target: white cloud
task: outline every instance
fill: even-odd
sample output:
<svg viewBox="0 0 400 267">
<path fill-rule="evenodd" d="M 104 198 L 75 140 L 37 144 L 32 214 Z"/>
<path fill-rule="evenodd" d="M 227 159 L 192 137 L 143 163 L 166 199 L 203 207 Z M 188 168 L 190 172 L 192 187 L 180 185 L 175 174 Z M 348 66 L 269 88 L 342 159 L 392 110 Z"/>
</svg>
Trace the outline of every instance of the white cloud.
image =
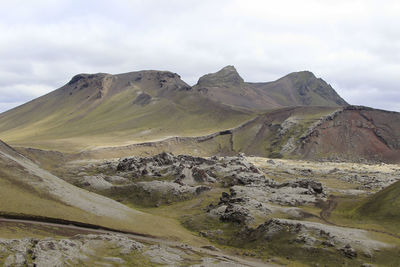
<svg viewBox="0 0 400 267">
<path fill-rule="evenodd" d="M 192 84 L 203 74 L 215 71 L 228 64 L 234 64 L 246 81 L 267 81 L 276 79 L 290 72 L 301 70 L 311 70 L 318 76 L 333 84 L 337 90 L 348 102 L 399 111 L 400 96 L 397 92 L 400 81 L 400 38 L 397 31 L 400 27 L 400 2 L 396 1 L 345 0 L 264 1 L 260 0 L 208 1 L 117 0 L 112 4 L 108 1 L 42 1 L 4 1 L 0 4 L 0 102 L 9 104 L 0 106 L 0 111 L 59 87 L 77 73 L 86 72 L 103 72 L 116 73 L 146 69 L 164 69 L 179 73 L 183 79 Z"/>
</svg>

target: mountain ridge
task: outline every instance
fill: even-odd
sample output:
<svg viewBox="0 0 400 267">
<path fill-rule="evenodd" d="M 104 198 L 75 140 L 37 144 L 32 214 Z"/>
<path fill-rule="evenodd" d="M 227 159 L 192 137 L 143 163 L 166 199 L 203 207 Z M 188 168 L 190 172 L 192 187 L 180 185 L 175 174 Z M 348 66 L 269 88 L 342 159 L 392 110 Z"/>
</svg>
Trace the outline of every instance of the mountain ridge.
<svg viewBox="0 0 400 267">
<path fill-rule="evenodd" d="M 75 75 L 63 86 L 43 96 L 10 110 L 0 114 L 0 137 L 12 145 L 25 146 L 33 146 L 37 148 L 68 150 L 74 147 L 79 150 L 97 146 L 116 145 L 162 139 L 172 136 L 194 136 L 211 134 L 220 130 L 234 127 L 256 116 L 258 112 L 287 106 L 310 105 L 338 106 L 332 101 L 325 101 L 304 103 L 295 98 L 289 99 L 284 104 L 276 100 L 287 97 L 279 92 L 269 92 L 264 88 L 258 87 L 244 81 L 233 66 L 228 66 L 217 72 L 202 76 L 196 86 L 189 86 L 178 74 L 168 71 L 146 70 L 112 75 L 107 73 L 87 74 L 83 73 Z M 289 90 L 296 90 L 289 86 Z"/>
<path fill-rule="evenodd" d="M 317 78 L 311 71 L 305 71 L 293 72 L 275 81 L 269 82 L 245 82 L 233 65 L 229 65 L 216 72 L 203 75 L 193 87 L 193 89 L 210 98 L 225 104 L 247 108 L 260 110 L 264 110 L 288 106 L 347 106 L 348 104 L 345 100 L 341 98 L 333 88 L 321 78 Z"/>
</svg>

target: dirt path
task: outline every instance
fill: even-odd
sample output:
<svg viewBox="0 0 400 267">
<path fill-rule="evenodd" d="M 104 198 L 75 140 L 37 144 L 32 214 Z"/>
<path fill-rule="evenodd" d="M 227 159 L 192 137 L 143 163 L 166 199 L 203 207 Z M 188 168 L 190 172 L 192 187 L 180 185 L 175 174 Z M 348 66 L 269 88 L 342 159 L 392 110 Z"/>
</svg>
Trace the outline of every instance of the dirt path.
<svg viewBox="0 0 400 267">
<path fill-rule="evenodd" d="M 117 231 L 108 230 L 100 229 L 96 229 L 80 226 L 69 224 L 63 224 L 47 222 L 24 219 L 11 219 L 0 217 L 0 222 L 22 223 L 27 224 L 35 225 L 48 226 L 81 231 L 88 233 L 94 233 L 105 234 L 107 233 L 124 235 L 135 240 L 140 241 L 146 243 L 154 243 L 161 244 L 169 246 L 174 247 L 182 245 L 181 242 L 172 241 L 159 238 L 155 237 L 145 236 L 138 234 L 128 233 L 124 233 Z M 191 247 L 190 249 L 195 252 L 199 253 L 206 254 L 215 258 L 224 258 L 230 261 L 236 262 L 236 263 L 251 267 L 275 267 L 280 265 L 265 263 L 252 259 L 238 257 L 231 255 L 229 255 L 219 251 L 213 251 L 209 249 L 196 247 Z"/>
<path fill-rule="evenodd" d="M 324 204 L 320 213 L 320 219 L 324 221 L 327 224 L 340 227 L 349 228 L 368 231 L 373 232 L 389 235 L 389 236 L 400 239 L 400 235 L 395 234 L 380 230 L 368 228 L 362 228 L 354 227 L 346 225 L 337 224 L 329 220 L 330 217 L 332 212 L 337 208 L 338 202 L 339 197 L 335 196 L 330 196 L 329 198 Z"/>
<path fill-rule="evenodd" d="M 333 210 L 336 209 L 338 203 L 337 199 L 338 198 L 334 196 L 330 196 L 329 198 L 324 204 L 320 213 L 320 217 L 325 223 L 336 226 L 340 226 L 328 220 Z"/>
</svg>

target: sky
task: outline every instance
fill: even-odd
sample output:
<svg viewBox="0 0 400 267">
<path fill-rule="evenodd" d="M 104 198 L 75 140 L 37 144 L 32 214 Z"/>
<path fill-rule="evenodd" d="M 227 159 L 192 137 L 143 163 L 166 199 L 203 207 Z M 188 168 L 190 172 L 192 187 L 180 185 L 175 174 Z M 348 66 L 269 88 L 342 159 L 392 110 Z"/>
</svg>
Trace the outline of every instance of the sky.
<svg viewBox="0 0 400 267">
<path fill-rule="evenodd" d="M 93 73 L 104 72 L 114 74 L 148 69 L 167 70 L 178 73 L 188 84 L 195 84 L 200 76 L 217 71 L 227 65 L 234 65 L 246 82 L 273 81 L 291 72 L 309 70 L 332 85 L 345 100 L 352 104 L 369 106 L 382 109 L 400 111 L 400 1 L 372 0 L 353 1 L 331 0 L 273 1 L 259 0 L 136 0 L 90 1 L 60 0 L 0 0 L 0 113 L 61 87 L 78 73 Z"/>
</svg>

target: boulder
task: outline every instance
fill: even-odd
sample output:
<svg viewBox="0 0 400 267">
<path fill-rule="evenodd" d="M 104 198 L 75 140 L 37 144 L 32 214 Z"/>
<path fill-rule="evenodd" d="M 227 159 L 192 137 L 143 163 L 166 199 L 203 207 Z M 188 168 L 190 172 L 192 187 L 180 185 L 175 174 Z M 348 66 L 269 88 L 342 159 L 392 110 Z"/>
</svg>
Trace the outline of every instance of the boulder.
<svg viewBox="0 0 400 267">
<path fill-rule="evenodd" d="M 250 211 L 247 209 L 239 205 L 228 204 L 226 208 L 224 213 L 220 216 L 220 220 L 226 222 L 232 222 L 240 224 L 247 224 L 255 220 L 254 219 L 250 214 Z"/>
</svg>

